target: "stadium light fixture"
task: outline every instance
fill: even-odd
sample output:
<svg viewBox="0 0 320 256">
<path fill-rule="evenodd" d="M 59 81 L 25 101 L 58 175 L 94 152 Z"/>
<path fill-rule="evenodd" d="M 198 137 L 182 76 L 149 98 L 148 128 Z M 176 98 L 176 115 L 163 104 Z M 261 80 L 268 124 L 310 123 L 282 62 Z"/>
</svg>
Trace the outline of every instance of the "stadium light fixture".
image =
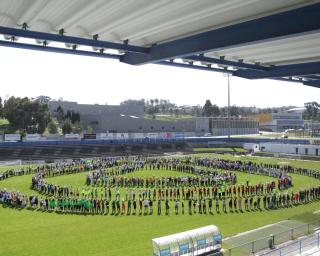
<svg viewBox="0 0 320 256">
<path fill-rule="evenodd" d="M 93 40 L 98 40 L 99 36 L 100 35 L 96 34 L 92 36 Z M 93 51 L 101 51 L 102 49 L 101 48 L 93 47 L 92 46 Z"/>
<path fill-rule="evenodd" d="M 32 29 L 34 29 L 38 31 L 42 31 L 43 32 L 48 33 L 54 30 L 51 24 L 46 21 L 40 20 L 36 23 L 36 26 L 33 26 Z M 35 42 L 38 44 L 42 44 L 44 46 L 48 45 L 51 42 L 47 40 L 35 39 Z M 28 30 L 26 29 L 29 28 L 29 27 L 27 23 L 23 23 L 22 27 L 24 30 Z"/>
</svg>

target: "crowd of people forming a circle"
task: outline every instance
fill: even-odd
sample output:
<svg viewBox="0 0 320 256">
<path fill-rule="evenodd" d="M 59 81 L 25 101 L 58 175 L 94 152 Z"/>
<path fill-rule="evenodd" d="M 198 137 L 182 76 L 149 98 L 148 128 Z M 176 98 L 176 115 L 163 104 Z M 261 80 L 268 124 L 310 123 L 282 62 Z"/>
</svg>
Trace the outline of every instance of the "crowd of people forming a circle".
<svg viewBox="0 0 320 256">
<path fill-rule="evenodd" d="M 0 181 L 16 176 L 32 174 L 31 188 L 36 191 L 36 195 L 28 195 L 19 191 L 10 191 L 4 188 L 0 188 L 0 202 L 6 206 L 67 213 L 85 214 L 122 215 L 151 215 L 155 212 L 160 216 L 163 212 L 168 216 L 172 207 L 175 214 L 199 214 L 256 211 L 276 209 L 296 206 L 320 199 L 320 185 L 308 187 L 294 191 L 290 188 L 293 186 L 292 173 L 308 176 L 320 180 L 320 172 L 314 170 L 299 168 L 287 165 L 283 166 L 277 165 L 257 163 L 239 160 L 235 161 L 213 158 L 185 157 L 154 157 L 150 158 L 138 157 L 130 157 L 128 158 L 105 158 L 67 163 L 50 164 L 7 171 L 0 173 Z M 63 175 L 81 173 L 86 173 L 83 187 L 61 186 L 51 183 L 48 178 Z M 271 177 L 269 182 L 254 184 L 250 182 L 250 174 L 262 175 Z M 248 174 L 248 179 L 240 184 L 236 175 L 241 172 Z M 169 176 L 161 175 L 154 175 L 154 171 L 167 174 L 171 171 L 176 173 Z M 150 172 L 150 176 L 143 177 L 138 174 L 142 171 Z M 178 176 L 176 172 L 180 172 Z"/>
</svg>

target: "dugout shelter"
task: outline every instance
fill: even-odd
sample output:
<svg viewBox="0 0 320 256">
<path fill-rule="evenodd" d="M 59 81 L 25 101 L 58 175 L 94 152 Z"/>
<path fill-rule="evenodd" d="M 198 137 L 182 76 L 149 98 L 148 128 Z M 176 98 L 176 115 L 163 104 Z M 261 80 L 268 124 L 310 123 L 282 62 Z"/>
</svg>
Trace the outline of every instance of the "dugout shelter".
<svg viewBox="0 0 320 256">
<path fill-rule="evenodd" d="M 203 227 L 187 231 L 158 238 L 152 239 L 153 251 L 153 256 L 187 256 L 191 255 L 194 256 L 207 255 L 211 253 L 218 252 L 221 250 L 222 237 L 220 232 L 218 228 L 213 225 Z"/>
</svg>

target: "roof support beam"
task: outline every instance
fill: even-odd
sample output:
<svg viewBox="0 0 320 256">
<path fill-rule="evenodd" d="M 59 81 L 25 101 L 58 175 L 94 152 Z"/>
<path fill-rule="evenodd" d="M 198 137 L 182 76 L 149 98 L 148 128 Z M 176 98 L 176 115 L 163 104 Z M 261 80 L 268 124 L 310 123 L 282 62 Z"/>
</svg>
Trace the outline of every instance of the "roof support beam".
<svg viewBox="0 0 320 256">
<path fill-rule="evenodd" d="M 266 67 L 252 64 L 247 64 L 247 63 L 231 61 L 223 59 L 211 58 L 212 57 L 199 56 L 196 55 L 192 56 L 188 56 L 184 57 L 184 59 L 203 62 L 210 64 L 218 64 L 235 67 L 240 68 L 252 69 L 255 70 L 266 71 L 270 68 Z"/>
<path fill-rule="evenodd" d="M 251 79 L 272 78 L 282 77 L 299 76 L 318 74 L 320 73 L 320 62 L 312 62 L 308 63 L 294 64 L 288 65 L 284 65 L 280 66 L 272 67 L 267 71 L 245 70 L 239 70 L 234 73 L 235 76 L 238 76 L 244 78 Z"/>
<path fill-rule="evenodd" d="M 209 67 L 196 65 L 188 64 L 184 63 L 180 63 L 168 61 L 161 61 L 153 64 L 157 64 L 161 65 L 177 67 L 186 68 L 199 70 L 215 72 L 226 73 L 232 74 L 233 72 L 233 71 L 222 69 Z"/>
<path fill-rule="evenodd" d="M 113 59 L 119 59 L 120 55 L 103 53 L 79 50 L 75 49 L 62 48 L 47 46 L 36 45 L 30 44 L 13 42 L 0 40 L 0 46 L 15 48 L 20 49 L 34 50 L 46 52 L 62 53 L 65 54 L 76 55 L 94 57 L 104 58 Z"/>
<path fill-rule="evenodd" d="M 320 88 L 320 80 L 316 80 L 312 81 L 307 81 L 303 82 L 303 84 L 309 86 L 313 87 Z"/>
<path fill-rule="evenodd" d="M 5 27 L 0 26 L 0 34 L 8 35 L 18 37 L 42 40 L 47 41 L 51 41 L 65 43 L 78 45 L 89 46 L 97 48 L 102 48 L 120 50 L 142 54 L 142 55 L 148 53 L 149 49 L 144 47 L 131 45 L 127 44 L 123 44 L 105 41 L 96 40 L 92 39 L 76 37 L 62 35 L 49 33 L 40 32 L 13 28 Z"/>
<path fill-rule="evenodd" d="M 320 29 L 320 21 L 319 17 L 320 9 L 320 3 L 315 4 L 276 14 L 264 17 L 217 29 L 161 44 L 151 47 L 149 54 L 128 53 L 121 57 L 121 61 L 126 63 L 135 65 L 147 63 L 156 62 L 167 59 L 192 55 L 225 48 L 252 44 L 278 38 L 292 37 L 296 34 L 303 33 L 307 33 L 315 30 Z"/>
<path fill-rule="evenodd" d="M 309 79 L 317 80 L 320 80 L 320 76 L 314 75 L 308 75 L 306 76 L 302 76 Z"/>
<path fill-rule="evenodd" d="M 289 82 L 296 83 L 300 83 L 303 81 L 299 80 L 290 78 L 271 78 L 272 80 L 281 81 Z"/>
</svg>

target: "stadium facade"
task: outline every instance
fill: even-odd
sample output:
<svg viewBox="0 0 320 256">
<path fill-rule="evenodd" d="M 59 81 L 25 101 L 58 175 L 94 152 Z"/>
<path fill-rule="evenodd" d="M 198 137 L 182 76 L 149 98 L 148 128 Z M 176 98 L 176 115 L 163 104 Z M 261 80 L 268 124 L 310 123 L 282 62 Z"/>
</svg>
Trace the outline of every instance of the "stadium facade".
<svg viewBox="0 0 320 256">
<path fill-rule="evenodd" d="M 107 132 L 114 133 L 164 133 L 168 132 L 179 133 L 184 133 L 189 136 L 202 135 L 209 133 L 215 136 L 223 136 L 227 135 L 229 131 L 227 118 L 197 117 L 186 119 L 180 119 L 168 121 L 144 118 L 144 105 L 134 104 L 115 105 L 111 106 L 107 105 L 99 105 L 79 104 L 75 102 L 59 101 L 53 101 L 49 102 L 49 110 L 53 116 L 57 115 L 57 110 L 59 106 L 63 108 L 64 112 L 73 111 L 80 113 L 81 127 L 86 130 L 89 126 L 93 128 L 94 132 L 99 133 Z M 259 129 L 259 125 L 256 121 L 247 119 L 231 118 L 230 121 L 230 135 L 253 134 L 258 133 Z"/>
<path fill-rule="evenodd" d="M 208 117 L 209 125 L 209 129 L 213 136 L 223 136 L 229 133 L 229 121 L 230 123 L 230 135 L 252 134 L 257 134 L 259 131 L 259 123 L 255 121 L 250 119 L 240 118 L 234 118 L 234 117 L 229 120 L 226 118 L 216 118 L 210 117 L 209 119 Z"/>
</svg>

